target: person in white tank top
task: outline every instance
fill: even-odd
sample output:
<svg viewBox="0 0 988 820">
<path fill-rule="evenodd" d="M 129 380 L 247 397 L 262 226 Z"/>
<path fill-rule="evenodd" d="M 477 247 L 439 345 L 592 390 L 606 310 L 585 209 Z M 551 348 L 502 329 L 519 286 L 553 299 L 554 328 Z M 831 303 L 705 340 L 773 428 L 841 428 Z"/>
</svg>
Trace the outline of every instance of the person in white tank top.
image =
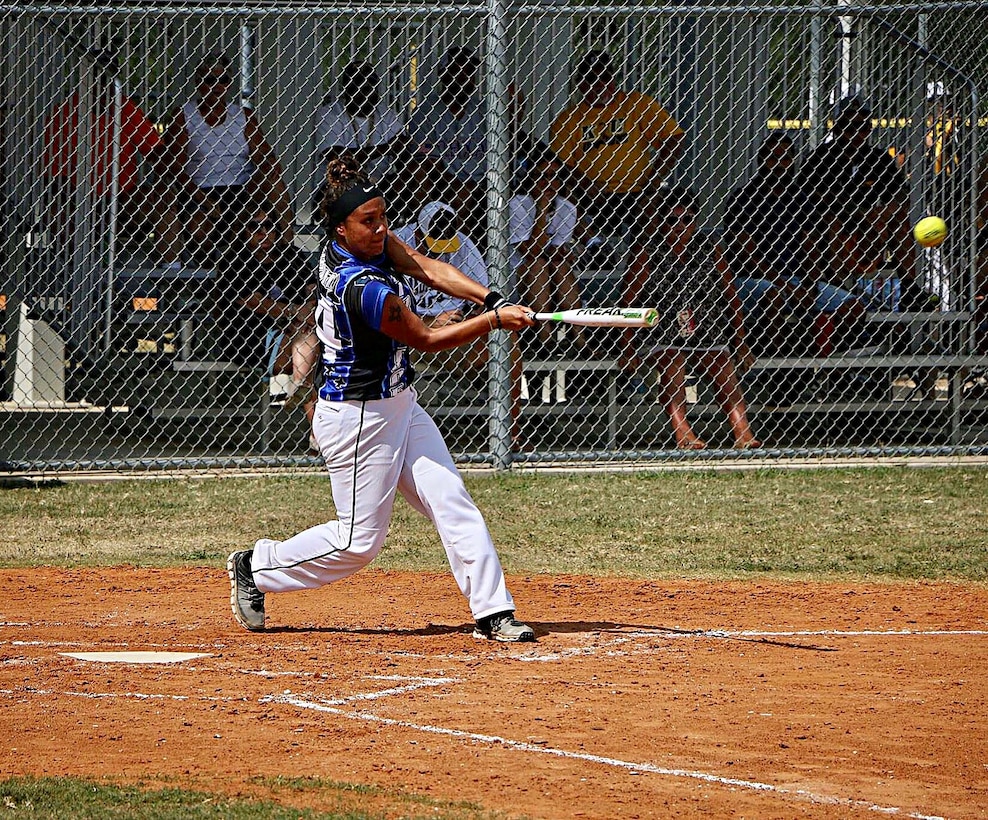
<svg viewBox="0 0 988 820">
<path fill-rule="evenodd" d="M 204 59 L 196 75 L 198 99 L 187 102 L 177 111 L 163 138 L 167 170 L 176 198 L 170 228 L 171 240 L 185 248 L 191 256 L 212 261 L 223 251 L 227 239 L 238 236 L 259 201 L 271 201 L 281 218 L 282 237 L 290 240 L 292 219 L 290 203 L 280 163 L 262 131 L 253 112 L 227 100 L 234 75 L 230 60 L 223 54 L 210 54 Z M 183 240 L 183 227 L 188 235 L 188 242 Z"/>
</svg>

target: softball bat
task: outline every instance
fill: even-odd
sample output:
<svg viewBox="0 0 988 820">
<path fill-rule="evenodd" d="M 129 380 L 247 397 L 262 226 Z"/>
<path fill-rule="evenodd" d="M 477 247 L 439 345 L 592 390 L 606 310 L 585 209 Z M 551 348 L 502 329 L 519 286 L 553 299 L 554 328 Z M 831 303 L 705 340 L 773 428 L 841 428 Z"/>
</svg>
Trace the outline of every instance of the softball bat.
<svg viewBox="0 0 988 820">
<path fill-rule="evenodd" d="M 608 327 L 652 327 L 659 317 L 656 308 L 636 308 L 600 307 L 598 308 L 584 308 L 551 312 L 529 314 L 534 320 L 548 321 L 587 326 Z"/>
</svg>

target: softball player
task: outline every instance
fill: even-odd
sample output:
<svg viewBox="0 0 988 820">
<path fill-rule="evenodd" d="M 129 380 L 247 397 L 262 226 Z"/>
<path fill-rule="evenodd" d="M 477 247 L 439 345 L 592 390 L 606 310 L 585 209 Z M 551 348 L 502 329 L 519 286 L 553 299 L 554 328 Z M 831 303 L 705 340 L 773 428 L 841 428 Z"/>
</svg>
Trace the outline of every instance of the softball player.
<svg viewBox="0 0 988 820">
<path fill-rule="evenodd" d="M 457 471 L 437 426 L 416 401 L 408 348 L 434 352 L 469 343 L 495 329 L 520 330 L 533 324 L 528 307 L 513 305 L 448 265 L 420 255 L 389 234 L 382 192 L 351 161 L 333 160 L 327 166 L 327 187 L 320 206 L 327 239 L 320 258 L 316 326 L 323 351 L 323 381 L 313 420 L 313 431 L 329 471 L 338 520 L 315 526 L 281 542 L 263 538 L 250 550 L 233 552 L 228 559 L 232 609 L 240 625 L 257 632 L 265 627 L 264 594 L 320 587 L 351 575 L 372 561 L 382 548 L 392 514 L 396 489 L 436 526 L 456 580 L 476 620 L 475 637 L 510 642 L 534 640 L 534 630 L 514 619 L 514 608 L 489 531 Z M 427 327 L 417 315 L 408 275 L 450 294 L 485 306 L 486 312 L 461 322 L 435 328 Z"/>
</svg>

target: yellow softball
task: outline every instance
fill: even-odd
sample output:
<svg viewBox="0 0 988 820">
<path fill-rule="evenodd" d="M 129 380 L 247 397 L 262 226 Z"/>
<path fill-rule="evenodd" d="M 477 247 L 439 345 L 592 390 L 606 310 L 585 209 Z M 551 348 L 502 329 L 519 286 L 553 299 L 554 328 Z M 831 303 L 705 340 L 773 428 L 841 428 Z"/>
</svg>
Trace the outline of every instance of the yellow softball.
<svg viewBox="0 0 988 820">
<path fill-rule="evenodd" d="M 948 232 L 946 224 L 942 218 L 934 216 L 929 216 L 922 219 L 915 225 L 913 233 L 914 237 L 919 244 L 924 247 L 934 247 L 940 245 L 946 237 Z"/>
</svg>

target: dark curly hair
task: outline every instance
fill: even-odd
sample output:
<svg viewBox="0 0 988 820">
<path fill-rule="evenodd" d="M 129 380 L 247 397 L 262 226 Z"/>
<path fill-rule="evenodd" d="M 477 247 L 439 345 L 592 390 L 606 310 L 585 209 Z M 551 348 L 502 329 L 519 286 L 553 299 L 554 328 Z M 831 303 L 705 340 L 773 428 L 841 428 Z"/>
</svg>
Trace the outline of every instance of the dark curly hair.
<svg viewBox="0 0 988 820">
<path fill-rule="evenodd" d="M 332 159 L 327 163 L 324 177 L 318 197 L 318 212 L 320 223 L 327 233 L 336 228 L 339 223 L 331 218 L 332 206 L 345 192 L 357 186 L 367 187 L 375 184 L 352 157 L 346 156 Z"/>
</svg>

